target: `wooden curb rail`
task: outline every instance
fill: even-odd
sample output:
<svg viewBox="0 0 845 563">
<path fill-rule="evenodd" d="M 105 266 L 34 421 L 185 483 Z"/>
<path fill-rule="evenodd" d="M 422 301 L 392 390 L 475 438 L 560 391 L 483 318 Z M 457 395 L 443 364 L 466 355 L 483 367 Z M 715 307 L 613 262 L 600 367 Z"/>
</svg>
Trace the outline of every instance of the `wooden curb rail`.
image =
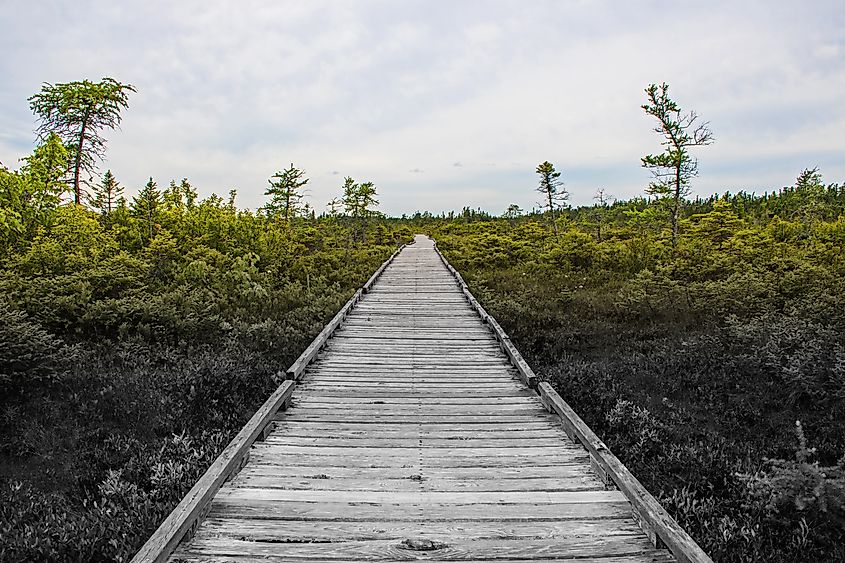
<svg viewBox="0 0 845 563">
<path fill-rule="evenodd" d="M 439 250 L 435 241 L 434 248 L 443 263 L 456 280 L 472 308 L 477 311 L 483 322 L 490 327 L 501 348 L 506 354 L 518 372 L 520 378 L 529 388 L 536 389 L 538 378 L 513 344 L 509 337 L 499 324 L 480 304 L 472 294 L 459 272 L 452 266 Z"/>
<path fill-rule="evenodd" d="M 132 559 L 132 563 L 164 562 L 183 538 L 192 535 L 205 515 L 212 499 L 221 486 L 239 470 L 246 462 L 250 446 L 257 440 L 265 438 L 272 428 L 274 417 L 278 410 L 288 407 L 295 384 L 291 381 L 285 381 L 258 410 L 164 521 Z"/>
<path fill-rule="evenodd" d="M 286 373 L 286 379 L 293 380 L 299 380 L 304 371 L 349 313 L 360 300 L 364 293 L 368 292 L 387 267 L 407 245 L 403 244 L 383 263 L 362 287 L 353 296 L 324 328 L 294 363 L 288 369 Z"/>
<path fill-rule="evenodd" d="M 135 555 L 131 563 L 164 562 L 184 538 L 192 536 L 208 511 L 211 501 L 222 485 L 236 474 L 246 464 L 250 448 L 254 442 L 264 439 L 272 431 L 276 414 L 289 406 L 296 382 L 346 316 L 406 245 L 404 243 L 382 264 L 363 286 L 347 302 L 286 372 L 286 379 L 258 410 L 212 464 L 176 507 Z"/>
<path fill-rule="evenodd" d="M 580 417 L 547 382 L 538 382 L 537 376 L 523 358 L 499 324 L 475 299 L 462 277 L 441 253 L 435 241 L 434 247 L 441 260 L 457 282 L 472 308 L 476 310 L 484 323 L 490 327 L 496 338 L 518 372 L 520 379 L 530 388 L 535 389 L 546 409 L 560 418 L 563 429 L 573 441 L 582 445 L 590 455 L 592 469 L 606 485 L 617 487 L 630 502 L 637 522 L 656 548 L 666 547 L 680 563 L 714 563 L 711 559 L 607 447 Z"/>
</svg>

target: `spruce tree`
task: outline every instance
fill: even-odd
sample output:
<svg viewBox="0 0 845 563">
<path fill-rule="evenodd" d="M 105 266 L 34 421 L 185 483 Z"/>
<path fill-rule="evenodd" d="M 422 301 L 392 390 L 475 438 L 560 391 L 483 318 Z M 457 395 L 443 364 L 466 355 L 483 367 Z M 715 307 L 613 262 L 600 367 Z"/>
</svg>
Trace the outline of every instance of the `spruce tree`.
<svg viewBox="0 0 845 563">
<path fill-rule="evenodd" d="M 137 196 L 133 198 L 132 211 L 134 215 L 146 223 L 146 232 L 148 236 L 148 240 L 153 238 L 154 232 L 155 221 L 158 209 L 161 204 L 161 194 L 157 187 L 156 183 L 151 176 L 147 183 Z"/>
</svg>

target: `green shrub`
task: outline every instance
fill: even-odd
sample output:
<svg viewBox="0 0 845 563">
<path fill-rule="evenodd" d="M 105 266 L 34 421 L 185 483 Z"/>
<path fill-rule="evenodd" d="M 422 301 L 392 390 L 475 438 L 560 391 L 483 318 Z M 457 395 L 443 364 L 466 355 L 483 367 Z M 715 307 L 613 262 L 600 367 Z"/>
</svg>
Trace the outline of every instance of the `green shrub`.
<svg viewBox="0 0 845 563">
<path fill-rule="evenodd" d="M 57 379 L 74 354 L 72 349 L 67 348 L 62 341 L 45 330 L 37 323 L 28 318 L 26 312 L 13 310 L 8 303 L 0 300 L 0 396 L 4 397 L 4 402 L 25 392 L 35 393 L 43 384 Z"/>
</svg>

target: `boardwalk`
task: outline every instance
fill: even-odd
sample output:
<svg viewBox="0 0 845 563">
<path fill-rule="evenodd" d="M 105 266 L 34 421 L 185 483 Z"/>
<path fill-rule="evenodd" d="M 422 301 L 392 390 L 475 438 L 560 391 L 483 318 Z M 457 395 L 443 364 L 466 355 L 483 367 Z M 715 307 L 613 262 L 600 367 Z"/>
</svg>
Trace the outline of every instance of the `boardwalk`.
<svg viewBox="0 0 845 563">
<path fill-rule="evenodd" d="M 563 431 L 560 418 L 546 409 L 537 393 L 527 387 L 476 310 L 472 308 L 428 239 L 419 236 L 384 271 L 304 371 L 287 410 L 276 414 L 275 428 L 251 447 L 247 463 L 216 494 L 195 535 L 178 544 L 170 561 L 416 560 L 546 560 L 573 559 L 610 563 L 676 561 L 667 549 L 656 549 L 634 518 L 628 496 L 611 488 L 591 468 L 590 454 Z"/>
</svg>

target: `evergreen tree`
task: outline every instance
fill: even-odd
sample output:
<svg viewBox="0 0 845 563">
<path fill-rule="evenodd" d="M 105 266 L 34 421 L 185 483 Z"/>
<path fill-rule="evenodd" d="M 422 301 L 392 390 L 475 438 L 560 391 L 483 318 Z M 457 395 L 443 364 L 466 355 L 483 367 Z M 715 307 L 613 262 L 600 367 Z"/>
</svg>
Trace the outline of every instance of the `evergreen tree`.
<svg viewBox="0 0 845 563">
<path fill-rule="evenodd" d="M 522 216 L 524 211 L 519 205 L 515 204 L 510 204 L 501 217 L 513 220 Z"/>
<path fill-rule="evenodd" d="M 87 80 L 54 84 L 45 83 L 40 92 L 30 97 L 30 108 L 41 120 L 37 133 L 43 138 L 56 133 L 68 147 L 73 177 L 73 188 L 75 196 L 75 203 L 80 204 L 82 199 L 81 172 L 94 173 L 96 161 L 104 156 L 106 142 L 99 132 L 104 128 L 115 129 L 120 123 L 122 118 L 120 111 L 128 107 L 128 92 L 136 92 L 132 85 L 121 83 L 111 78 L 103 78 L 98 84 Z"/>
<path fill-rule="evenodd" d="M 800 173 L 796 180 L 794 193 L 796 197 L 797 208 L 791 215 L 797 218 L 804 224 L 810 226 L 827 215 L 828 206 L 824 200 L 826 191 L 821 174 L 817 167 L 805 169 Z"/>
<path fill-rule="evenodd" d="M 301 201 L 304 196 L 302 190 L 309 180 L 304 177 L 305 172 L 296 168 L 292 162 L 289 168 L 273 175 L 268 181 L 270 185 L 264 193 L 272 199 L 264 206 L 268 216 L 281 216 L 285 223 L 289 223 L 291 218 L 295 217 L 301 209 Z"/>
<path fill-rule="evenodd" d="M 32 155 L 23 159 L 25 163 L 21 170 L 26 176 L 31 187 L 33 199 L 37 200 L 45 198 L 58 204 L 60 196 L 66 191 L 67 187 L 63 181 L 68 170 L 68 152 L 61 140 L 56 134 L 51 132 L 43 143 L 36 147 Z"/>
<path fill-rule="evenodd" d="M 664 83 L 659 86 L 653 83 L 645 90 L 649 102 L 641 107 L 646 113 L 655 117 L 659 123 L 653 130 L 662 135 L 664 139 L 661 143 L 665 148 L 664 153 L 647 155 L 641 159 L 643 166 L 652 172 L 654 180 L 647 189 L 647 193 L 657 197 L 668 209 L 670 219 L 672 247 L 676 247 L 681 207 L 690 190 L 690 181 L 697 173 L 697 161 L 688 150 L 693 147 L 712 144 L 714 138 L 707 122 L 698 122 L 698 117 L 695 112 L 683 114 L 678 104 L 668 96 L 668 85 Z"/>
<path fill-rule="evenodd" d="M 358 188 L 358 203 L 360 207 L 360 213 L 362 217 L 367 218 L 377 215 L 379 213 L 374 209 L 379 205 L 379 201 L 376 199 L 377 193 L 376 188 L 373 182 L 363 182 Z"/>
<path fill-rule="evenodd" d="M 187 178 L 183 178 L 180 183 L 179 187 L 185 202 L 186 208 L 190 210 L 194 208 L 195 205 L 198 198 L 198 193 L 192 186 L 189 182 Z"/>
<path fill-rule="evenodd" d="M 537 191 L 543 195 L 545 200 L 544 205 L 547 209 L 551 218 L 552 225 L 556 236 L 558 235 L 558 228 L 556 222 L 556 210 L 568 199 L 569 195 L 567 191 L 562 186 L 562 181 L 560 180 L 561 172 L 556 171 L 554 165 L 548 161 L 545 161 L 536 168 L 536 173 L 540 175 L 540 182 Z"/>
<path fill-rule="evenodd" d="M 328 202 L 327 206 L 329 211 L 329 215 L 336 218 L 340 211 L 343 207 L 343 201 L 339 198 L 336 197 Z"/>
<path fill-rule="evenodd" d="M 155 222 L 159 206 L 161 205 L 161 194 L 157 187 L 156 183 L 151 176 L 147 183 L 137 196 L 133 198 L 132 211 L 134 215 L 146 223 L 148 240 L 153 239 Z"/>
<path fill-rule="evenodd" d="M 162 207 L 167 211 L 179 214 L 185 209 L 185 204 L 182 191 L 181 186 L 176 183 L 175 180 L 171 180 L 169 186 L 162 191 L 161 198 Z"/>
<path fill-rule="evenodd" d="M 379 213 L 373 208 L 378 207 L 377 191 L 373 182 L 356 183 L 351 177 L 346 177 L 343 188 L 344 192 L 341 200 L 347 215 L 350 216 L 358 227 L 358 232 L 360 232 L 362 241 L 366 241 L 366 227 L 368 218 L 373 217 Z"/>
<path fill-rule="evenodd" d="M 592 211 L 595 225 L 597 242 L 602 242 L 603 239 L 602 230 L 604 223 L 606 213 L 607 213 L 609 197 L 604 188 L 598 189 L 594 198 L 597 202 Z"/>
<path fill-rule="evenodd" d="M 116 207 L 119 200 L 123 195 L 124 189 L 117 181 L 110 169 L 103 174 L 100 184 L 93 187 L 93 194 L 89 199 L 89 203 L 93 208 L 101 213 L 104 217 L 108 217 Z"/>
<path fill-rule="evenodd" d="M 345 213 L 354 219 L 358 217 L 360 212 L 360 205 L 358 201 L 358 184 L 350 177 L 346 177 L 344 181 L 343 190 L 343 195 L 341 200 Z"/>
</svg>

